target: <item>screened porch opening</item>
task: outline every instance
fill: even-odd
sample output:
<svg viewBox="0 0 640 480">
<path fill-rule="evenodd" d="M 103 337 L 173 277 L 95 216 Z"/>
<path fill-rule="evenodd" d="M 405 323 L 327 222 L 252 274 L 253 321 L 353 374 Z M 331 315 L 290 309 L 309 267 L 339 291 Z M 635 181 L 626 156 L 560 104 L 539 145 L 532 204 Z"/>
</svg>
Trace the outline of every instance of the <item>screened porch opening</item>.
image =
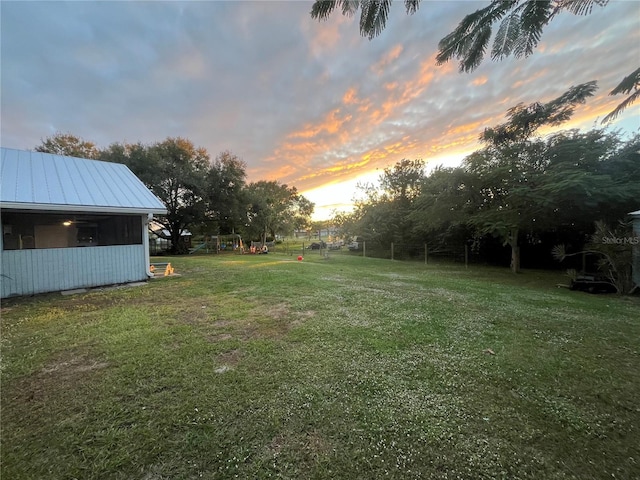
<svg viewBox="0 0 640 480">
<path fill-rule="evenodd" d="M 142 236 L 142 217 L 138 215 L 126 215 L 79 213 L 39 213 L 8 211 L 2 211 L 3 250 L 39 249 L 121 245 L 141 245 L 143 241 Z"/>
</svg>

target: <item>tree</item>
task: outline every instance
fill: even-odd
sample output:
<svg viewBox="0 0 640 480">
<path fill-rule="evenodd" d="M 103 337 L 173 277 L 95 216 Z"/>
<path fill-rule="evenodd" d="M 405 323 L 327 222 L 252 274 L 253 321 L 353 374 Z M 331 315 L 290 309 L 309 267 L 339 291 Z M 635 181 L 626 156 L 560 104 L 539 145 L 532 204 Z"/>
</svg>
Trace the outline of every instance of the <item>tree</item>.
<svg viewBox="0 0 640 480">
<path fill-rule="evenodd" d="M 543 195 L 537 190 L 541 180 L 536 177 L 546 166 L 541 162 L 540 143 L 528 141 L 543 125 L 558 125 L 568 120 L 572 115 L 577 104 L 584 103 L 586 98 L 592 95 L 596 88 L 596 82 L 589 82 L 571 88 L 561 96 L 547 103 L 536 102 L 527 106 L 520 104 L 507 111 L 508 121 L 495 127 L 486 129 L 479 138 L 490 146 L 466 158 L 465 164 L 468 171 L 477 177 L 480 183 L 479 188 L 483 195 L 482 203 L 469 219 L 469 223 L 478 229 L 479 233 L 489 233 L 499 236 L 511 249 L 511 268 L 514 273 L 520 272 L 520 234 L 523 227 L 540 217 L 541 209 L 545 207 L 550 197 Z"/>
<path fill-rule="evenodd" d="M 41 144 L 35 147 L 35 151 L 73 157 L 91 159 L 96 159 L 99 155 L 99 151 L 94 143 L 82 139 L 69 133 L 65 133 L 57 132 L 57 133 L 41 141 Z"/>
<path fill-rule="evenodd" d="M 419 197 L 416 200 L 410 216 L 414 226 L 414 231 L 430 244 L 432 248 L 447 250 L 452 245 L 461 245 L 469 239 L 475 236 L 475 229 L 467 223 L 474 205 L 480 204 L 481 193 L 476 188 L 475 177 L 462 167 L 450 168 L 444 168 L 438 167 L 423 179 Z"/>
<path fill-rule="evenodd" d="M 333 221 L 339 228 L 341 236 L 360 236 L 366 241 L 369 250 L 381 249 L 387 252 L 391 243 L 404 245 L 403 251 L 408 254 L 416 253 L 414 247 L 419 244 L 422 252 L 422 244 L 416 237 L 413 225 L 413 220 L 409 215 L 413 208 L 413 204 L 418 197 L 424 176 L 424 161 L 420 159 L 413 160 L 403 159 L 396 163 L 393 167 L 385 168 L 383 173 L 379 176 L 377 184 L 366 183 L 358 185 L 360 196 L 354 199 L 355 210 L 348 214 L 335 214 Z"/>
<path fill-rule="evenodd" d="M 461 72 L 471 72 L 482 63 L 492 37 L 494 25 L 499 22 L 499 26 L 495 34 L 491 51 L 492 60 L 501 60 L 511 55 L 520 58 L 530 56 L 538 45 L 544 28 L 560 13 L 566 11 L 576 15 L 587 15 L 592 13 L 595 6 L 605 7 L 610 0 L 491 0 L 487 6 L 465 16 L 455 30 L 439 41 L 436 63 L 440 65 L 454 59 L 460 60 L 459 68 Z M 386 26 L 391 0 L 315 0 L 311 12 L 312 19 L 325 20 L 337 7 L 341 7 L 343 15 L 353 16 L 360 7 L 360 31 L 362 35 L 372 39 L 380 34 Z M 640 69 L 627 76 L 610 94 L 621 94 L 633 93 L 604 118 L 603 122 L 609 122 L 640 97 Z M 405 0 L 407 14 L 414 14 L 419 7 L 420 0 Z"/>
<path fill-rule="evenodd" d="M 540 186 L 544 180 L 544 161 L 540 161 L 542 157 L 542 142 L 528 141 L 510 145 L 490 146 L 467 157 L 464 162 L 465 168 L 474 179 L 475 183 L 472 188 L 480 197 L 470 207 L 467 223 L 475 228 L 479 234 L 491 234 L 501 239 L 511 250 L 511 271 L 517 274 L 520 270 L 520 237 L 524 228 L 532 228 L 534 223 L 544 218 L 543 213 L 547 210 L 552 199 L 540 192 Z"/>
<path fill-rule="evenodd" d="M 424 172 L 425 162 L 420 159 L 414 160 L 402 159 L 391 168 L 385 168 L 383 173 L 380 177 L 380 185 L 384 198 L 406 204 L 410 203 L 419 195 L 421 182 L 424 177 Z"/>
<path fill-rule="evenodd" d="M 539 245 L 542 237 L 562 241 L 569 236 L 580 249 L 585 237 L 593 233 L 593 218 L 612 224 L 636 208 L 640 193 L 640 134 L 624 142 L 617 133 L 595 129 L 585 133 L 574 130 L 557 133 L 544 139 L 531 139 L 519 142 L 491 144 L 467 157 L 461 168 L 436 170 L 424 180 L 420 195 L 411 214 L 416 230 L 427 235 L 437 234 L 449 240 L 460 234 L 474 233 L 477 239 L 489 234 L 499 239 L 511 249 L 511 266 L 514 272 L 518 271 L 521 255 L 521 246 Z"/>
<path fill-rule="evenodd" d="M 206 180 L 209 168 L 209 156 L 205 149 L 195 147 L 190 140 L 179 138 L 170 138 L 149 146 L 138 144 L 113 144 L 101 154 L 100 158 L 106 161 L 112 161 L 126 164 L 165 205 L 168 211 L 166 215 L 155 218 L 169 233 L 172 254 L 186 253 L 186 247 L 182 238 L 185 231 L 203 222 L 206 217 Z"/>
<path fill-rule="evenodd" d="M 218 233 L 233 233 L 242 226 L 246 217 L 244 195 L 246 184 L 246 163 L 229 151 L 223 151 L 214 159 L 208 173 L 207 184 L 208 218 L 213 222 Z"/>
<path fill-rule="evenodd" d="M 148 186 L 166 205 L 168 212 L 165 216 L 159 217 L 158 222 L 168 230 L 171 238 L 171 254 L 186 253 L 186 246 L 182 240 L 182 235 L 190 227 L 204 221 L 206 212 L 206 204 L 205 200 L 206 190 L 206 178 L 209 166 L 209 156 L 205 149 L 196 147 L 188 140 L 179 138 L 168 138 L 164 141 L 151 146 L 149 153 L 156 171 L 151 172 L 147 169 L 141 176 L 141 180 L 150 179 L 155 183 Z"/>
<path fill-rule="evenodd" d="M 486 143 L 497 145 L 516 142 L 529 139 L 540 128 L 544 126 L 557 126 L 570 119 L 577 105 L 585 103 L 587 98 L 593 95 L 597 88 L 595 80 L 586 83 L 574 86 L 557 98 L 546 103 L 535 102 L 526 106 L 521 103 L 507 111 L 508 121 L 495 127 L 485 129 L 480 136 L 480 140 Z"/>
<path fill-rule="evenodd" d="M 289 187 L 285 184 L 281 184 L 275 181 L 260 181 L 249 184 L 246 189 L 247 213 L 245 229 L 250 237 L 259 237 L 263 245 L 267 240 L 267 236 L 274 238 L 278 234 L 291 232 L 296 229 L 307 226 L 314 208 L 314 204 L 298 193 L 296 187 Z"/>
<path fill-rule="evenodd" d="M 584 234 L 592 232 L 595 219 L 612 224 L 625 217 L 627 213 L 637 209 L 640 192 L 640 133 L 625 141 L 615 132 L 610 132 L 600 129 L 594 129 L 584 133 L 574 130 L 557 133 L 546 138 L 545 155 L 547 159 L 544 184 L 539 189 L 544 196 L 554 199 L 554 208 L 546 213 L 545 217 L 552 225 L 568 227 Z"/>
</svg>

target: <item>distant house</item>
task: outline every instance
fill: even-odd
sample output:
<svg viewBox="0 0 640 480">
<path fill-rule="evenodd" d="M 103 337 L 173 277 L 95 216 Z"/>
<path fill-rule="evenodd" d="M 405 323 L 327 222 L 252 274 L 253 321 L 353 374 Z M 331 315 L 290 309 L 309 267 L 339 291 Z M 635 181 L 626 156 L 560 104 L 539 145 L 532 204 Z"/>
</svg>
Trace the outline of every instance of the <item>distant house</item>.
<svg viewBox="0 0 640 480">
<path fill-rule="evenodd" d="M 149 221 L 149 233 L 150 251 L 152 255 L 158 255 L 171 249 L 171 236 L 169 230 L 159 223 L 155 221 Z M 185 229 L 181 234 L 181 238 L 183 243 L 186 248 L 191 248 L 192 244 L 192 233 Z"/>
<path fill-rule="evenodd" d="M 153 214 L 166 214 L 165 206 L 125 165 L 35 152 L 0 148 L 0 216 L 1 238 L 0 297 L 5 297 L 140 281 L 152 276 L 149 267 L 148 225 Z"/>
<path fill-rule="evenodd" d="M 633 265 L 632 269 L 633 275 L 633 280 L 636 286 L 636 288 L 640 288 L 640 210 L 630 213 L 632 219 L 632 223 L 633 227 L 632 230 L 634 245 L 632 246 L 633 250 Z"/>
</svg>

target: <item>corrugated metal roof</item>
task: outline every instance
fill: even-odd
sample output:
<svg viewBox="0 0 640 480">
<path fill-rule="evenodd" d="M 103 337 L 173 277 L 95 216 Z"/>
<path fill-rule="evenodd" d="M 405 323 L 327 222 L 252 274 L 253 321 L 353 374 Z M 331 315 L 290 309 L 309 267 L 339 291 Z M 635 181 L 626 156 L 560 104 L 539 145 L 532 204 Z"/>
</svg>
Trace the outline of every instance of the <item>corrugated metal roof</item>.
<svg viewBox="0 0 640 480">
<path fill-rule="evenodd" d="M 138 178 L 126 165 L 15 149 L 1 148 L 0 163 L 0 205 L 4 208 L 37 210 L 84 211 L 112 213 L 144 213 L 163 214 L 167 212 L 164 205 Z"/>
</svg>

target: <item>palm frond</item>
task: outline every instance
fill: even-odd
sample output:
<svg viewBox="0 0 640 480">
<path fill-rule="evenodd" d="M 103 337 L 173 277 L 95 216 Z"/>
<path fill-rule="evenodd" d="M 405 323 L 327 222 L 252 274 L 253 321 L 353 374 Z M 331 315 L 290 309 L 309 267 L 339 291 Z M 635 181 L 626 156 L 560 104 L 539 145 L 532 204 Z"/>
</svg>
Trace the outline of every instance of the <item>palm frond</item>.
<svg viewBox="0 0 640 480">
<path fill-rule="evenodd" d="M 435 60 L 439 66 L 454 58 L 460 59 L 460 71 L 470 71 L 476 68 L 482 61 L 492 32 L 492 25 L 504 17 L 521 0 L 493 0 L 488 6 L 464 17 L 456 29 L 440 41 L 438 46 L 439 50 Z"/>
<path fill-rule="evenodd" d="M 568 104 L 575 105 L 585 103 L 586 99 L 594 94 L 597 89 L 597 81 L 593 80 L 585 83 L 570 87 L 565 93 L 548 103 L 550 108 L 556 108 L 560 106 Z"/>
<path fill-rule="evenodd" d="M 315 0 L 312 6 L 311 15 L 312 19 L 326 20 L 334 9 L 338 6 L 339 2 L 338 0 Z"/>
<path fill-rule="evenodd" d="M 344 16 L 352 17 L 358 9 L 360 4 L 360 0 L 338 0 L 342 5 L 342 12 Z"/>
<path fill-rule="evenodd" d="M 591 81 L 572 87 L 559 97 L 547 103 L 536 102 L 526 105 L 520 103 L 507 111 L 508 121 L 495 127 L 485 129 L 478 139 L 483 142 L 494 145 L 502 145 L 528 138 L 544 125 L 558 125 L 568 120 L 572 115 L 576 105 L 585 103 L 587 98 L 593 95 L 597 89 L 597 81 Z"/>
<path fill-rule="evenodd" d="M 492 54 L 492 60 L 499 60 L 510 55 L 520 34 L 520 17 L 517 12 L 513 12 L 504 18 L 496 34 L 493 45 Z"/>
<path fill-rule="evenodd" d="M 619 116 L 623 111 L 640 98 L 640 67 L 622 80 L 608 95 L 627 94 L 634 90 L 636 91 L 630 95 L 611 112 L 602 119 L 601 123 L 604 124 L 610 122 Z"/>
<path fill-rule="evenodd" d="M 548 0 L 543 1 L 537 0 L 527 0 L 522 7 L 520 30 L 520 34 L 513 52 L 516 58 L 525 57 L 531 55 L 538 44 L 540 40 L 544 26 L 548 23 L 549 18 L 552 12 L 552 2 Z"/>
<path fill-rule="evenodd" d="M 594 6 L 598 6 L 605 7 L 609 2 L 609 0 L 557 0 L 553 11 L 551 15 L 552 17 L 561 11 L 565 10 L 576 15 L 587 15 L 591 14 Z"/>
<path fill-rule="evenodd" d="M 636 90 L 633 94 L 628 97 L 622 102 L 611 112 L 606 116 L 603 119 L 601 123 L 607 123 L 613 120 L 619 116 L 624 110 L 632 104 L 636 102 L 640 97 L 640 90 Z"/>
<path fill-rule="evenodd" d="M 567 257 L 566 246 L 562 244 L 553 247 L 551 252 L 554 259 L 559 260 L 557 261 L 562 261 Z"/>
<path fill-rule="evenodd" d="M 635 89 L 636 91 L 640 86 L 640 68 L 639 68 L 626 77 L 611 91 L 609 95 L 626 94 L 630 92 Z"/>
<path fill-rule="evenodd" d="M 460 71 L 467 72 L 471 72 L 480 65 L 484 57 L 487 46 L 491 37 L 492 30 L 490 26 L 486 26 L 476 31 L 468 55 L 460 62 Z"/>
<path fill-rule="evenodd" d="M 406 13 L 408 14 L 412 14 L 416 12 L 418 10 L 419 6 L 421 0 L 405 0 Z"/>
<path fill-rule="evenodd" d="M 388 16 L 391 0 L 362 0 L 360 3 L 361 12 L 360 25 L 360 29 L 361 35 L 369 38 L 370 40 L 378 35 L 384 30 Z"/>
</svg>

